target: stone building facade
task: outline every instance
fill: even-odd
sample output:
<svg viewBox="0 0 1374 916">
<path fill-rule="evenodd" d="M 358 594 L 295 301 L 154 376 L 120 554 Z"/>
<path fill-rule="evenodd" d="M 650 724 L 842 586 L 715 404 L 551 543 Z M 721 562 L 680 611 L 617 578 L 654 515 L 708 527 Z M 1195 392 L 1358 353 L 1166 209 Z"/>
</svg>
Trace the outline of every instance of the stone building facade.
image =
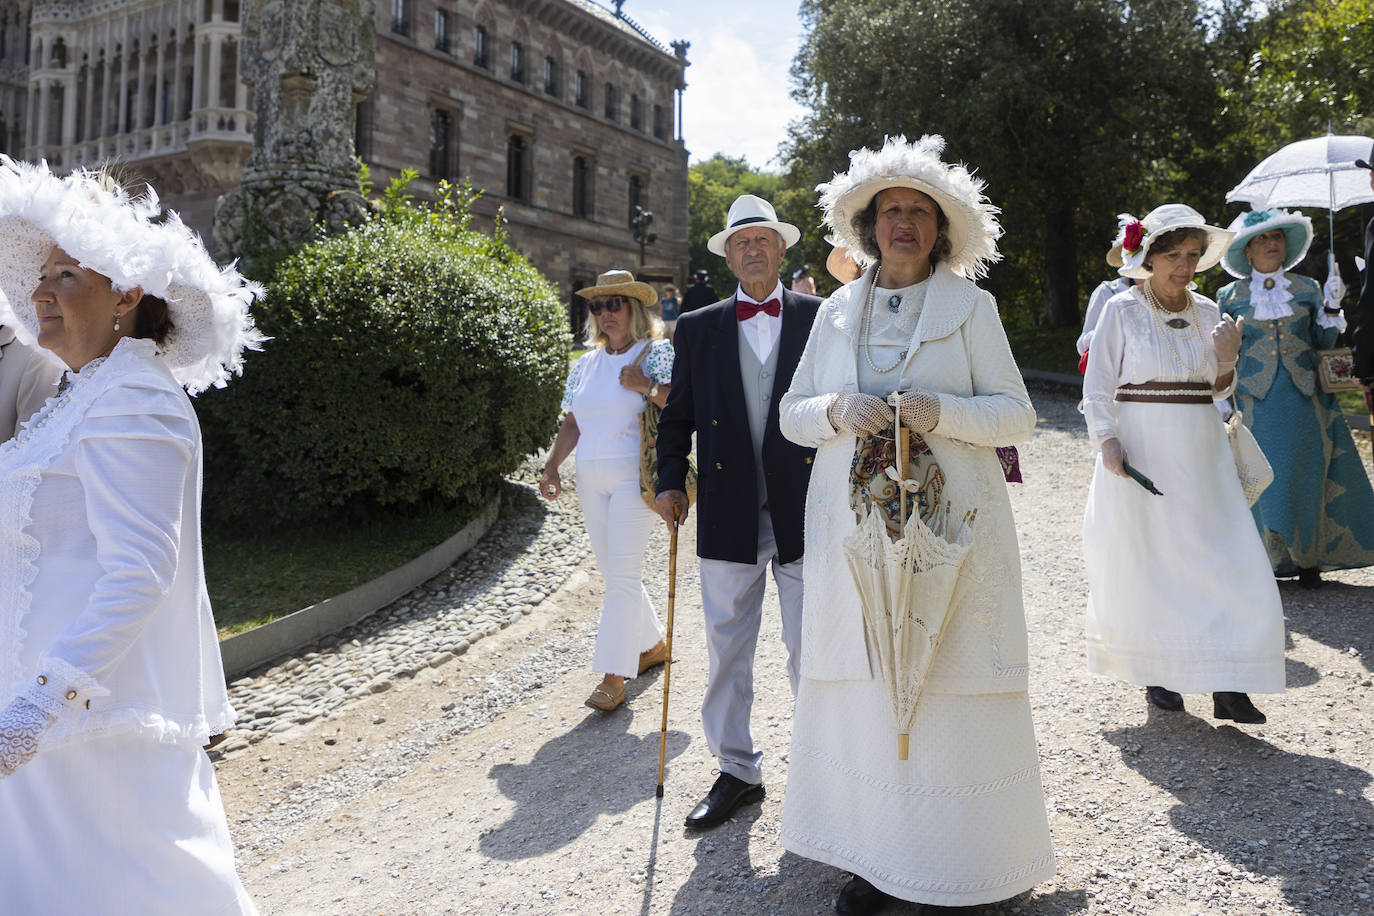
<svg viewBox="0 0 1374 916">
<path fill-rule="evenodd" d="M 440 179 L 469 180 L 485 193 L 475 206 L 479 224 L 501 218 L 512 239 L 566 296 L 611 266 L 630 267 L 653 282 L 683 281 L 687 270 L 687 154 L 679 128 L 687 45 L 664 48 L 627 17 L 588 0 L 365 0 L 376 16 L 376 88 L 355 106 L 354 143 L 379 187 L 409 167 L 421 174 L 412 190 L 428 194 Z M 0 151 L 63 169 L 110 160 L 127 163 L 208 239 L 216 198 L 237 183 L 254 142 L 253 91 L 239 79 L 239 43 L 262 37 L 240 35 L 240 0 L 0 0 Z M 637 204 L 653 212 L 656 241 L 646 247 L 643 268 L 629 221 Z M 288 0 L 357 5 L 359 0 Z M 243 0 L 246 5 L 287 0 Z"/>
</svg>

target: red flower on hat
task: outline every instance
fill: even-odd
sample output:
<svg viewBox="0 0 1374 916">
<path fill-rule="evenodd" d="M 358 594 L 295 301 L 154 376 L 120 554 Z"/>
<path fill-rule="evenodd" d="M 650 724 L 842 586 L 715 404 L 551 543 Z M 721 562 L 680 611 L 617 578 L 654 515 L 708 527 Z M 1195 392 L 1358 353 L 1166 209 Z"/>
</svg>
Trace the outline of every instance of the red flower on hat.
<svg viewBox="0 0 1374 916">
<path fill-rule="evenodd" d="M 1132 254 L 1140 249 L 1144 237 L 1147 231 L 1142 222 L 1136 220 L 1127 224 L 1124 228 L 1122 247 L 1123 251 Z"/>
</svg>

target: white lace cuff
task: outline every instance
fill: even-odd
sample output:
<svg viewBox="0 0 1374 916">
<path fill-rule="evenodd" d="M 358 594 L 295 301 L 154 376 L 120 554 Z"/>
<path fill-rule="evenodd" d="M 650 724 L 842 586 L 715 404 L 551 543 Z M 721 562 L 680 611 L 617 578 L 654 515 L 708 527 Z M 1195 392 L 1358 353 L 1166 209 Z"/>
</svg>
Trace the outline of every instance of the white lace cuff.
<svg viewBox="0 0 1374 916">
<path fill-rule="evenodd" d="M 90 699 L 108 695 L 109 691 L 88 674 L 61 660 L 49 656 L 39 660 L 37 676 L 22 695 L 45 712 L 61 720 L 70 718 L 89 708 Z"/>
<path fill-rule="evenodd" d="M 1329 314 L 1324 308 L 1317 311 L 1316 318 L 1317 325 L 1323 328 L 1334 328 L 1339 332 L 1344 332 L 1347 328 L 1347 322 L 1343 310 L 1339 310 L 1334 314 Z"/>
</svg>

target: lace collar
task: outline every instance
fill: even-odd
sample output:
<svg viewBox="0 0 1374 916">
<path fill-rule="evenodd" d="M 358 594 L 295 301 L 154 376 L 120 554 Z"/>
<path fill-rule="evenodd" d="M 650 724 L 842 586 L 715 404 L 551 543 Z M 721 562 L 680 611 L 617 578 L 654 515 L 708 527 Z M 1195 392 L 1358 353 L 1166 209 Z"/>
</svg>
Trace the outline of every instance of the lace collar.
<svg viewBox="0 0 1374 916">
<path fill-rule="evenodd" d="M 1294 297 L 1290 288 L 1291 282 L 1284 270 L 1280 269 L 1271 273 L 1267 273 L 1254 269 L 1250 281 L 1250 297 L 1254 319 L 1271 321 L 1289 317 L 1294 313 L 1290 303 Z"/>
</svg>

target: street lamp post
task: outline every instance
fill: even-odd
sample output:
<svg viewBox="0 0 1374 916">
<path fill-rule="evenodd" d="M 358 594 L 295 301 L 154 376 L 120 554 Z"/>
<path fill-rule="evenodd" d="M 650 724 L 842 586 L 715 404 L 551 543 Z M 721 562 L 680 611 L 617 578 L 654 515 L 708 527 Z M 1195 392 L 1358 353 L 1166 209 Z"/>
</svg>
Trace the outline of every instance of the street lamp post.
<svg viewBox="0 0 1374 916">
<path fill-rule="evenodd" d="M 638 243 L 640 251 L 639 264 L 642 269 L 645 263 L 645 249 L 648 244 L 653 244 L 657 238 L 657 234 L 648 230 L 654 219 L 652 212 L 646 210 L 637 204 L 634 215 L 631 220 L 634 240 Z"/>
</svg>

